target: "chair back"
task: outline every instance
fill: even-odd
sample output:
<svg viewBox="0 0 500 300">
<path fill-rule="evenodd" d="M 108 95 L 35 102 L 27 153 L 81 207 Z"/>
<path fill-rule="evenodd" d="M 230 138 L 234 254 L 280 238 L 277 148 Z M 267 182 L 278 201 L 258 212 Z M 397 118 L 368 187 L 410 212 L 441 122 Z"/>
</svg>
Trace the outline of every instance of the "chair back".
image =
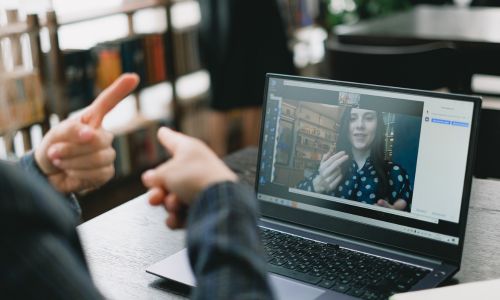
<svg viewBox="0 0 500 300">
<path fill-rule="evenodd" d="M 431 90 L 446 88 L 453 92 L 466 93 L 470 91 L 470 77 L 466 65 L 452 44 L 439 42 L 415 45 L 393 46 L 381 46 L 350 44 L 343 44 L 329 39 L 326 45 L 331 77 L 338 80 L 420 89 Z"/>
</svg>

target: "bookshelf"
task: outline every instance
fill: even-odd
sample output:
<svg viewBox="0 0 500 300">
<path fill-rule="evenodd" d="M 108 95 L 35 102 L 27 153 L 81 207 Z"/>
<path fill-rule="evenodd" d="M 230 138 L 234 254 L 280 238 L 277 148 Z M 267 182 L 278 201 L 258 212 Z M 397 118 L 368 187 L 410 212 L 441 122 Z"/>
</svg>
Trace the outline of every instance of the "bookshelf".
<svg viewBox="0 0 500 300">
<path fill-rule="evenodd" d="M 339 125 L 341 114 L 341 110 L 330 107 L 324 107 L 305 102 L 287 101 L 282 102 L 279 120 L 278 121 L 279 125 L 278 140 L 275 171 L 275 181 L 288 186 L 295 186 L 301 180 L 311 174 L 318 169 L 322 156 L 332 148 L 336 147 L 335 142 L 339 133 Z"/>
<path fill-rule="evenodd" d="M 193 25 L 178 29 L 172 21 L 175 5 L 193 1 L 191 0 L 140 0 L 125 2 L 121 5 L 99 10 L 92 10 L 72 15 L 58 15 L 53 11 L 47 12 L 43 25 L 48 29 L 51 49 L 46 56 L 50 66 L 49 86 L 51 91 L 50 110 L 63 119 L 76 110 L 89 104 L 99 92 L 123 72 L 137 72 L 141 78 L 141 84 L 134 93 L 137 115 L 123 127 L 109 128 L 116 136 L 114 146 L 117 151 L 117 159 L 116 163 L 117 177 L 124 177 L 156 164 L 164 158 L 165 154 L 156 147 L 156 130 L 161 125 L 167 125 L 180 130 L 184 114 L 184 104 L 194 99 L 183 99 L 178 91 L 178 80 L 185 76 L 201 69 L 198 57 L 196 32 L 197 26 Z M 100 43 L 88 49 L 67 50 L 60 47 L 60 29 L 65 26 L 97 20 L 116 15 L 126 15 L 128 33 L 126 37 Z M 171 95 L 169 121 L 165 110 L 165 118 L 150 120 L 141 113 L 141 98 L 144 90 L 168 83 L 171 88 Z M 164 14 L 167 29 L 148 33 L 137 32 L 134 18 L 137 13 L 149 9 L 160 9 Z M 142 152 L 151 154 L 141 156 Z M 144 151 L 138 151 L 141 146 Z"/>
<path fill-rule="evenodd" d="M 313 108 L 301 103 L 298 108 L 296 121 L 297 127 L 295 147 L 293 155 L 294 159 L 293 164 L 294 168 L 316 170 L 318 167 L 323 155 L 328 152 L 330 148 L 335 147 L 335 141 L 338 135 L 339 129 L 338 120 L 332 115 L 327 115 L 317 111 Z"/>
<path fill-rule="evenodd" d="M 38 124 L 45 133 L 48 129 L 48 123 L 46 107 L 46 99 L 42 87 L 45 77 L 40 67 L 43 63 L 43 56 L 41 52 L 40 35 L 39 37 L 40 27 L 38 15 L 27 15 L 26 20 L 20 21 L 17 10 L 6 10 L 7 23 L 0 26 L 0 102 L 2 106 L 0 112 L 0 139 L 4 158 L 12 156 L 16 153 L 23 153 L 31 149 L 33 143 L 30 129 Z M 16 149 L 14 140 L 18 135 L 22 141 L 21 145 L 23 149 Z"/>
<path fill-rule="evenodd" d="M 20 117 L 21 113 L 28 110 L 27 100 L 18 96 L 8 101 L 17 105 L 11 109 L 18 114 L 0 114 L 0 157 L 5 143 L 5 152 L 22 154 L 32 146 L 29 136 L 30 126 L 40 123 L 44 124 L 44 133 L 49 129 L 49 120 L 55 115 L 57 120 L 63 120 L 76 110 L 89 104 L 101 90 L 122 72 L 137 71 L 133 65 L 124 63 L 130 61 L 123 56 L 124 49 L 133 52 L 135 43 L 139 45 L 144 65 L 149 65 L 148 71 L 155 70 L 154 74 L 150 72 L 142 74 L 142 84 L 134 94 L 137 115 L 124 126 L 110 126 L 110 130 L 116 134 L 116 152 L 123 150 L 126 143 L 130 148 L 128 154 L 121 156 L 117 163 L 118 178 L 159 163 L 166 154 L 153 147 L 150 141 L 156 141 L 156 129 L 163 125 L 180 129 L 184 113 L 183 107 L 203 98 L 204 94 L 178 93 L 178 86 L 185 87 L 184 75 L 190 75 L 201 69 L 197 51 L 197 25 L 190 24 L 181 28 L 172 22 L 176 5 L 194 2 L 190 0 L 140 0 L 136 1 L 125 1 L 120 5 L 104 9 L 84 11 L 74 15 L 63 14 L 59 15 L 49 10 L 40 20 L 34 15 L 28 17 L 26 22 L 12 21 L 16 12 L 7 11 L 9 23 L 0 27 L 0 40 L 15 40 L 12 44 L 12 59 L 16 68 L 9 68 L 9 72 L 5 72 L 0 58 L 0 74 L 2 81 L 15 81 L 21 78 L 36 76 L 36 86 L 30 92 L 37 96 L 36 102 L 43 104 L 43 114 L 29 119 Z M 92 22 L 115 15 L 125 15 L 127 22 L 128 37 L 102 42 L 88 49 L 63 49 L 60 44 L 61 28 L 78 23 Z M 164 114 L 158 113 L 150 120 L 141 113 L 141 107 L 143 94 L 152 94 L 150 89 L 157 89 L 157 86 L 167 87 L 171 93 L 163 94 L 166 105 Z M 154 9 L 164 14 L 166 29 L 142 33 L 136 30 L 136 13 Z M 18 66 L 22 59 L 15 47 L 20 48 L 20 37 L 28 34 L 31 41 L 36 42 L 36 46 L 31 48 L 34 68 L 26 70 Z M 13 132 L 23 132 L 24 148 L 21 152 L 13 150 L 13 136 L 2 136 L 4 132 Z M 48 47 L 45 45 L 43 53 L 39 37 L 46 33 Z M 137 149 L 140 145 L 144 147 L 147 159 L 134 160 L 142 154 Z M 108 64 L 99 65 L 101 55 L 109 59 Z M 103 74 L 119 65 L 113 74 Z M 10 119 L 21 120 L 13 125 Z M 129 162 L 124 162 L 123 157 L 130 157 Z M 97 77 L 103 80 L 97 83 Z M 119 172 L 123 169 L 129 171 Z"/>
</svg>

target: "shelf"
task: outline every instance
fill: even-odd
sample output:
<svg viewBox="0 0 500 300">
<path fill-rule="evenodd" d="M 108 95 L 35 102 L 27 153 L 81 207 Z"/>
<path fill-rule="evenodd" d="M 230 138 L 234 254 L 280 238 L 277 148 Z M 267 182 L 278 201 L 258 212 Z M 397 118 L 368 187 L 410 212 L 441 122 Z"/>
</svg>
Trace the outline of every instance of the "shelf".
<svg viewBox="0 0 500 300">
<path fill-rule="evenodd" d="M 173 33 L 175 34 L 184 33 L 192 31 L 196 31 L 197 28 L 198 30 L 199 24 L 191 24 L 193 25 L 189 25 L 181 27 L 173 27 Z"/>
<path fill-rule="evenodd" d="M 336 130 L 333 129 L 316 123 L 310 121 L 305 119 L 299 118 L 297 120 L 305 122 L 314 126 L 322 128 L 326 130 L 335 132 Z"/>
<path fill-rule="evenodd" d="M 62 15 L 58 16 L 58 25 L 60 26 L 73 24 L 102 18 L 118 14 L 129 14 L 142 9 L 158 7 L 159 6 L 164 6 L 168 4 L 168 0 L 141 0 L 137 1 L 125 3 L 119 6 L 113 7 L 97 10 L 91 10 L 72 15 Z"/>
<path fill-rule="evenodd" d="M 10 37 L 13 36 L 21 34 L 27 33 L 31 30 L 30 29 L 28 25 L 24 23 L 17 23 L 13 24 L 9 24 L 0 26 L 0 38 Z"/>
<path fill-rule="evenodd" d="M 38 124 L 42 124 L 44 122 L 44 118 L 38 118 L 40 119 L 32 118 L 34 119 L 24 122 L 14 122 L 11 124 L 11 128 L 4 128 L 0 127 L 0 136 L 1 136 L 9 132 L 13 132 L 30 128 L 30 127 Z"/>
<path fill-rule="evenodd" d="M 300 134 L 308 136 L 313 138 L 317 138 L 322 140 L 327 141 L 330 143 L 333 143 L 333 141 L 319 136 L 306 133 L 305 132 L 297 131 L 298 134 Z"/>
<path fill-rule="evenodd" d="M 280 116 L 280 120 L 281 119 L 291 122 L 295 122 L 296 119 L 294 117 L 286 115 L 281 114 Z"/>
<path fill-rule="evenodd" d="M 296 144 L 296 148 L 297 147 L 313 150 L 315 152 L 319 152 L 320 154 L 322 149 L 318 148 L 320 147 L 316 147 L 307 145 L 300 144 Z"/>
<path fill-rule="evenodd" d="M 313 162 L 320 163 L 321 160 L 317 160 L 308 158 L 299 157 L 295 157 L 296 161 L 297 159 L 302 160 L 309 161 Z"/>
<path fill-rule="evenodd" d="M 135 12 L 139 10 L 157 7 L 161 6 L 165 6 L 169 4 L 174 4 L 192 1 L 195 0 L 139 0 L 141 1 L 136 1 L 125 3 L 121 5 L 103 9 L 97 10 L 91 10 L 71 15 L 58 15 L 58 26 L 68 25 L 102 18 L 119 14 L 130 14 Z"/>
<path fill-rule="evenodd" d="M 6 80 L 12 79 L 16 79 L 32 75 L 36 75 L 38 74 L 38 70 L 36 69 L 31 70 L 27 70 L 22 67 L 17 67 L 17 68 L 11 71 L 4 72 L 0 73 L 0 78 L 2 78 Z"/>
</svg>

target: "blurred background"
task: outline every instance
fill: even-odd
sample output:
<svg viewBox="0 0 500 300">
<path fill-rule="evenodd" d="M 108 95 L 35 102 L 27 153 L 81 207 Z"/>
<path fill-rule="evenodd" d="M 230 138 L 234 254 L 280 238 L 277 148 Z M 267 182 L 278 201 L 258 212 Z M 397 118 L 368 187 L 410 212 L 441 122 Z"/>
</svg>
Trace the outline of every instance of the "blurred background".
<svg viewBox="0 0 500 300">
<path fill-rule="evenodd" d="M 0 5 L 0 72 L 6 84 L 0 95 L 0 159 L 15 159 L 38 145 L 42 137 L 52 126 L 91 103 L 95 96 L 123 72 L 137 72 L 142 80 L 137 91 L 119 104 L 106 118 L 103 126 L 115 133 L 114 146 L 117 152 L 116 176 L 110 183 L 98 190 L 79 195 L 86 220 L 91 218 L 139 195 L 144 192 L 139 180 L 141 172 L 165 160 L 166 154 L 156 141 L 156 130 L 161 126 L 169 126 L 203 140 L 221 156 L 258 143 L 259 128 L 265 71 L 451 92 L 485 95 L 484 123 L 492 129 L 500 124 L 497 117 L 500 65 L 497 55 L 500 45 L 500 0 L 291 0 L 241 1 L 219 1 L 220 5 L 233 5 L 227 16 L 213 13 L 214 0 L 1 0 Z M 495 132 L 491 130 L 480 134 L 480 152 L 493 158 L 498 147 Z M 496 164 L 478 162 L 477 177 L 498 177 Z M 254 100 L 238 99 L 251 90 Z M 490 143 L 481 149 L 481 140 Z M 290 67 L 285 59 L 290 53 Z M 284 60 L 280 65 L 275 64 L 277 59 Z"/>
</svg>

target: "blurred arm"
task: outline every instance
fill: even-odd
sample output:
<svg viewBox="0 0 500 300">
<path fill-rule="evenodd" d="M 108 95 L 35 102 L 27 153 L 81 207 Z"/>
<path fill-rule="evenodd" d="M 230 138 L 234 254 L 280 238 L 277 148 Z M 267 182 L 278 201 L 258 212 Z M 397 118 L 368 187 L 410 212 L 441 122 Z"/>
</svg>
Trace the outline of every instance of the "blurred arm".
<svg viewBox="0 0 500 300">
<path fill-rule="evenodd" d="M 192 295 L 192 299 L 273 299 L 272 293 L 268 282 L 267 269 L 262 250 L 257 224 L 257 201 L 252 191 L 236 183 L 225 182 L 214 185 L 205 190 L 190 210 L 188 222 L 188 244 L 189 256 L 197 281 L 197 287 Z"/>
</svg>

